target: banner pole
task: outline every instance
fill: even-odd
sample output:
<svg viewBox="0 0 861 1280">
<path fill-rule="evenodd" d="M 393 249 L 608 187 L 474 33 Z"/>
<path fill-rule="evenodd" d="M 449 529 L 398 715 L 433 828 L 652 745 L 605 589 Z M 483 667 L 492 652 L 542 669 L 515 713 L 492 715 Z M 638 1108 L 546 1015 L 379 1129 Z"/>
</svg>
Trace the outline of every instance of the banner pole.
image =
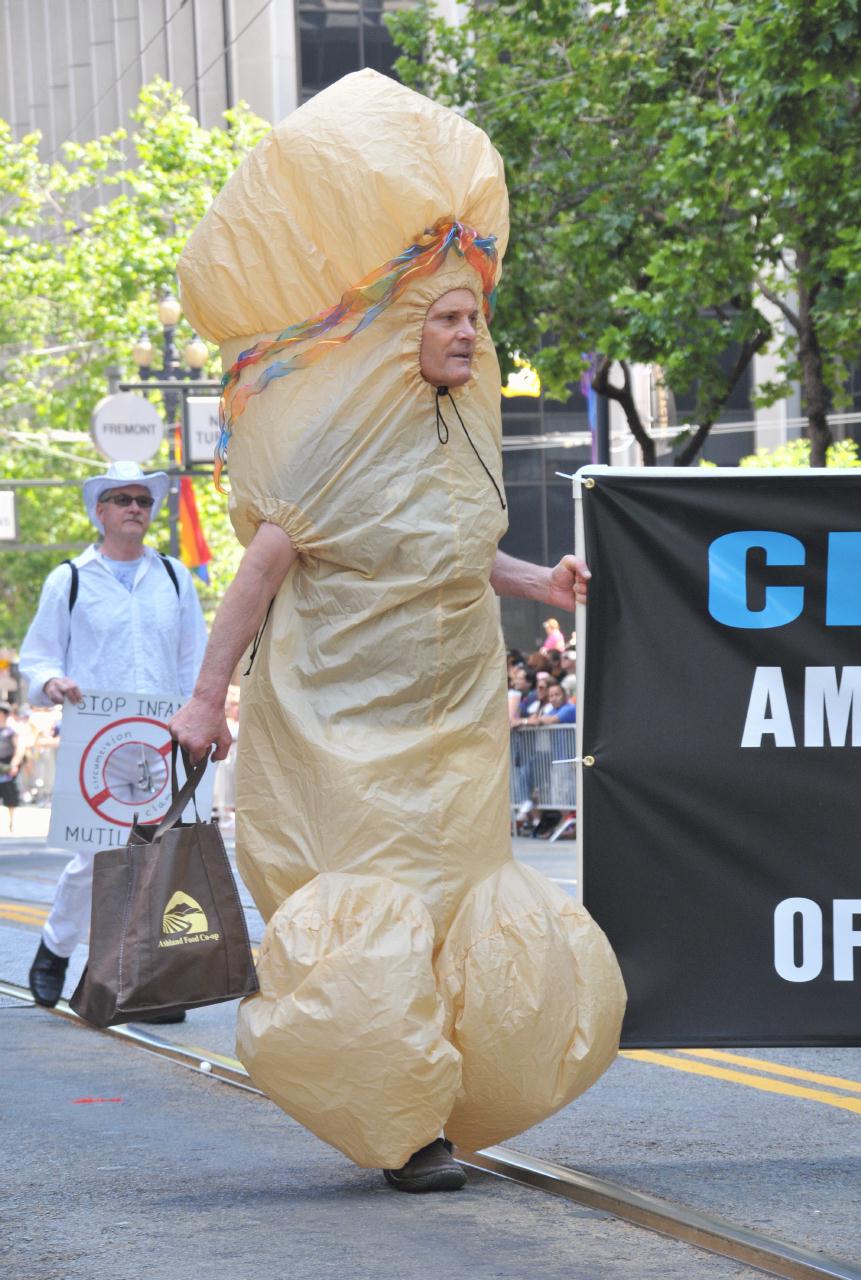
<svg viewBox="0 0 861 1280">
<path fill-rule="evenodd" d="M 587 606 L 577 604 L 575 610 L 577 698 L 576 737 L 576 829 L 575 852 L 576 862 L 577 900 L 582 906 L 584 898 L 583 873 L 583 816 L 584 812 L 583 797 L 583 714 L 586 664 L 587 656 Z M 581 470 L 572 478 L 572 490 L 575 507 L 575 555 L 586 559 L 585 534 L 582 505 Z"/>
</svg>

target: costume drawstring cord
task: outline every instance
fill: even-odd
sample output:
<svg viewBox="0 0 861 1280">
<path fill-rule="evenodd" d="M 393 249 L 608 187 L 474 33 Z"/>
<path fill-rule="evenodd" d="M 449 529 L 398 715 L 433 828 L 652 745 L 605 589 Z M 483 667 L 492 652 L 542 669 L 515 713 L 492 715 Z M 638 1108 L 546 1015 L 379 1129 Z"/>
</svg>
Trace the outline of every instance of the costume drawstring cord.
<svg viewBox="0 0 861 1280">
<path fill-rule="evenodd" d="M 497 494 L 502 509 L 506 510 L 506 504 L 503 498 L 500 488 L 480 454 L 469 433 L 448 388 L 444 386 L 437 388 L 435 397 L 436 413 L 436 427 L 438 439 L 441 444 L 447 444 L 450 436 L 449 427 L 441 411 L 440 403 L 441 397 L 448 396 L 465 436 L 481 466 L 490 480 Z"/>
<path fill-rule="evenodd" d="M 250 674 L 260 643 L 271 613 L 274 601 L 274 596 L 270 601 L 263 621 L 254 639 L 250 653 L 247 668 L 243 673 L 244 677 Z"/>
</svg>

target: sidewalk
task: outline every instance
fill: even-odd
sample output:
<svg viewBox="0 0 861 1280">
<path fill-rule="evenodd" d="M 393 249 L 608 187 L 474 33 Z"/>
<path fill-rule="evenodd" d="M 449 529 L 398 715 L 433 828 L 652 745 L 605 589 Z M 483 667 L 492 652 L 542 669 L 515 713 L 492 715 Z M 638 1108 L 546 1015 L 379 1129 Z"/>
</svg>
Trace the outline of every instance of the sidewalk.
<svg viewBox="0 0 861 1280">
<path fill-rule="evenodd" d="M 31 839 L 46 839 L 50 820 L 50 808 L 33 805 L 20 805 L 15 809 L 14 828 L 10 834 L 7 823 L 9 810 L 5 810 L 2 820 L 3 825 L 0 831 L 0 840 Z"/>
</svg>

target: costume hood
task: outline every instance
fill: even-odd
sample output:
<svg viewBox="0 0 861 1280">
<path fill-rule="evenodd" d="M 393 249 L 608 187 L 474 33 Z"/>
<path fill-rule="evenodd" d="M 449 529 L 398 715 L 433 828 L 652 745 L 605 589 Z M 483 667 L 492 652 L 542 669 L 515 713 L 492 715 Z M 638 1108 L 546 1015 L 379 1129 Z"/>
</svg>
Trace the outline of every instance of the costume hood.
<svg viewBox="0 0 861 1280">
<path fill-rule="evenodd" d="M 502 161 L 485 134 L 466 119 L 368 68 L 343 78 L 291 114 L 258 144 L 227 183 L 185 247 L 179 265 L 183 310 L 195 330 L 226 348 L 225 370 L 232 364 L 233 342 L 275 333 L 337 303 L 344 293 L 414 242 L 441 219 L 457 219 L 484 236 L 494 236 L 500 262 L 508 242 L 508 206 Z"/>
</svg>

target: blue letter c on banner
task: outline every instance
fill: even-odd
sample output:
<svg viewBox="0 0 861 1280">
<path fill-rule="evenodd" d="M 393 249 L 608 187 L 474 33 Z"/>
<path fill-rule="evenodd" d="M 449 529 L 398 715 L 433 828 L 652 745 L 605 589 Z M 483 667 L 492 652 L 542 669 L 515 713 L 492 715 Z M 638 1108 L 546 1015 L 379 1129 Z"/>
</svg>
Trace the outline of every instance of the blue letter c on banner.
<svg viewBox="0 0 861 1280">
<path fill-rule="evenodd" d="M 804 565 L 805 549 L 800 541 L 790 535 L 774 531 L 747 530 L 724 534 L 713 541 L 709 548 L 709 612 L 716 621 L 730 627 L 748 629 L 763 629 L 783 626 L 797 619 L 803 610 L 804 590 L 802 586 L 766 587 L 764 608 L 757 611 L 749 609 L 747 603 L 747 555 L 752 548 L 760 548 L 766 552 L 766 563 L 773 565 Z"/>
</svg>

